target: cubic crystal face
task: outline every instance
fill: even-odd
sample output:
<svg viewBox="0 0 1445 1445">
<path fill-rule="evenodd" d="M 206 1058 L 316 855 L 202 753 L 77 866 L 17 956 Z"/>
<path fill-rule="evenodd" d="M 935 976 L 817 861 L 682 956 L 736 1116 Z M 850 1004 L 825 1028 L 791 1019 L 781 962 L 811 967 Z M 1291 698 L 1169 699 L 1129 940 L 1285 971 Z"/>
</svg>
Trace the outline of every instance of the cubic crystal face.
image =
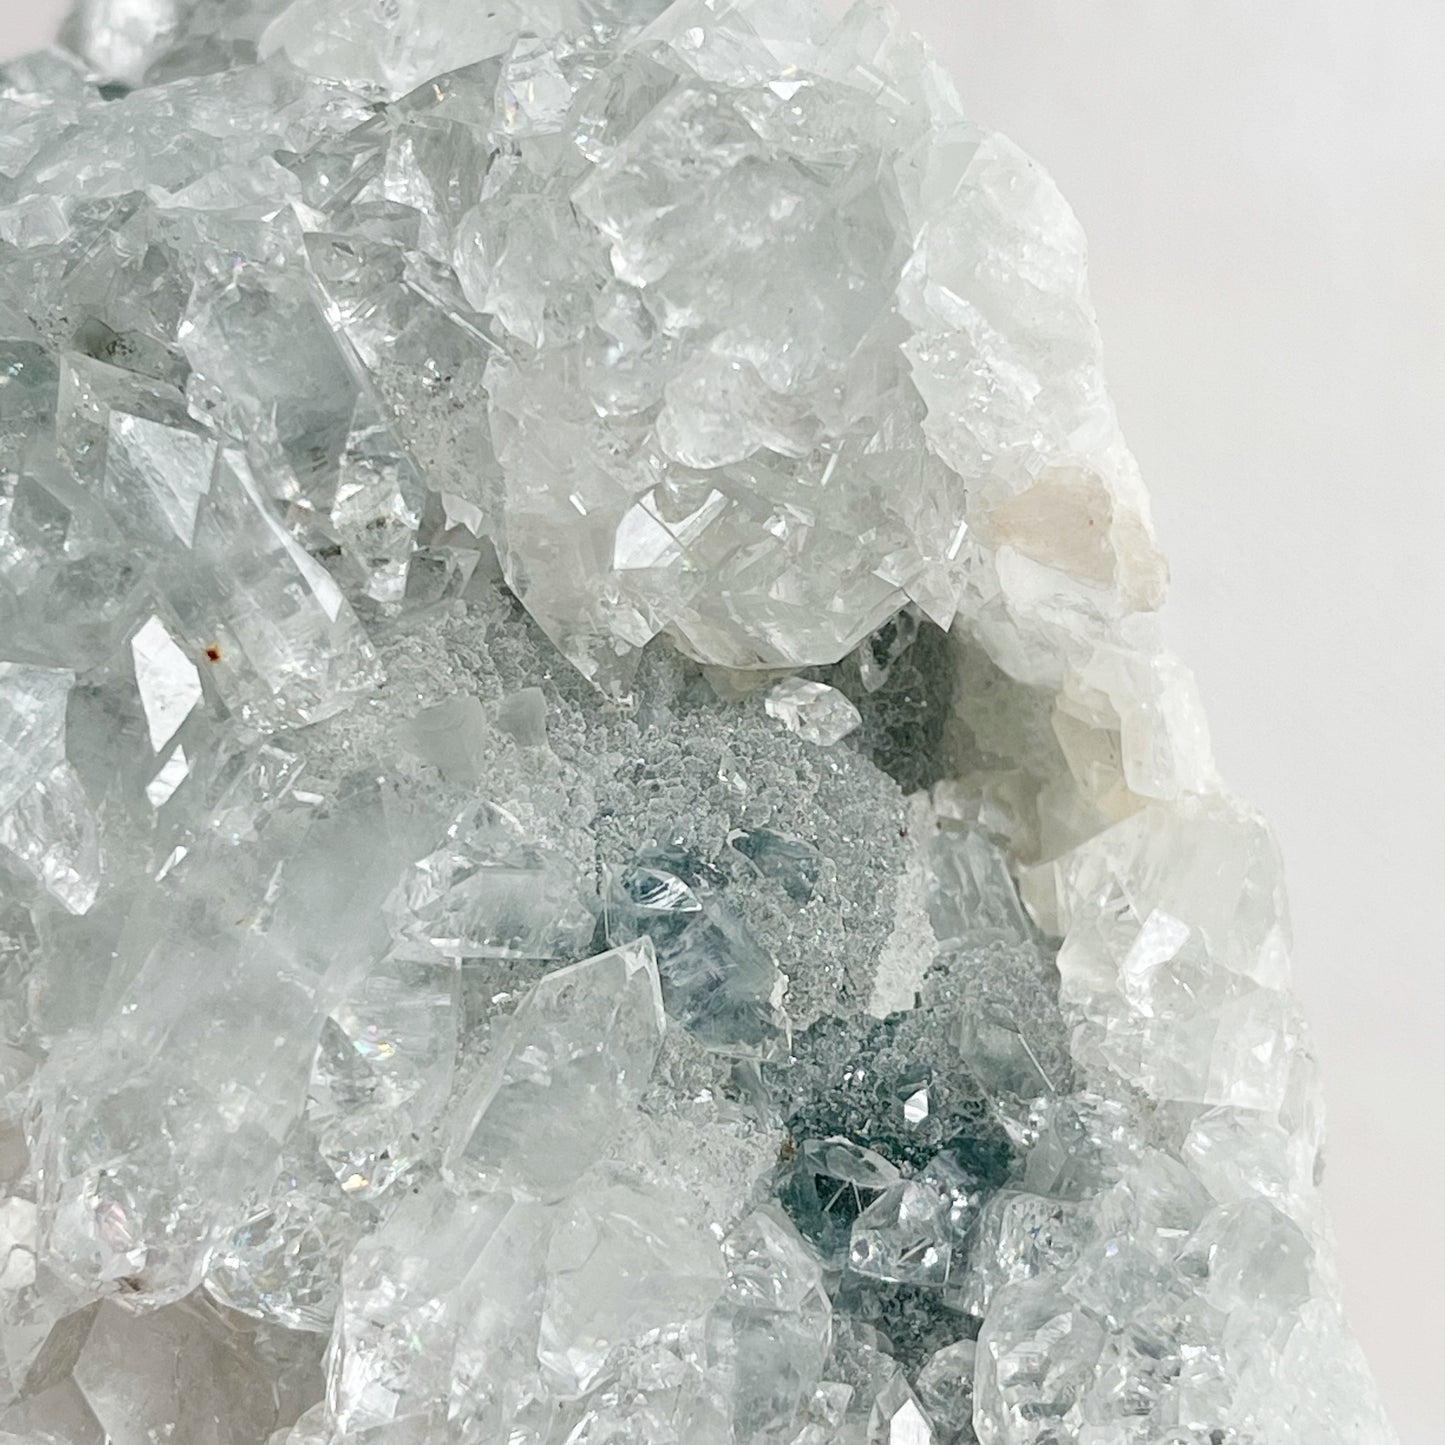
<svg viewBox="0 0 1445 1445">
<path fill-rule="evenodd" d="M 1062 1445 L 1390 1445 L 1394 1438 L 1341 1312 L 1319 1192 L 1320 1088 L 1290 985 L 1281 867 L 1266 825 L 1220 789 L 1192 680 L 1157 635 L 1165 571 L 1104 384 L 1077 223 L 1046 176 L 1007 142 L 976 128 L 921 46 L 871 0 L 80 0 L 60 48 L 0 68 L 0 1439 L 63 1445 Z"/>
</svg>

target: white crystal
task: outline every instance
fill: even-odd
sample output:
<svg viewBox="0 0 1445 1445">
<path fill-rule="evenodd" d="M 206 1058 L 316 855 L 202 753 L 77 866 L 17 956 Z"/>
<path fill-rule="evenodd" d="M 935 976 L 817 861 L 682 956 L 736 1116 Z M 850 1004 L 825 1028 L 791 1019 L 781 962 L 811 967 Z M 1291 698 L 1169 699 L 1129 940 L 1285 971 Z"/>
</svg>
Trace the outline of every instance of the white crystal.
<svg viewBox="0 0 1445 1445">
<path fill-rule="evenodd" d="M 215 443 L 202 436 L 127 413 L 111 412 L 107 439 L 104 490 L 118 510 L 133 514 L 133 526 L 143 519 L 153 525 L 162 521 L 182 544 L 192 545 L 201 504 L 210 487 L 216 451 Z"/>
<path fill-rule="evenodd" d="M 174 736 L 203 696 L 199 671 L 173 639 L 160 618 L 152 616 L 130 640 L 137 682 L 153 749 L 159 754 Z"/>
<path fill-rule="evenodd" d="M 1171 809 L 1152 807 L 1101 833 L 1037 874 L 1039 907 L 1049 909 L 1066 939 L 1059 956 L 1063 998 L 1082 1021 L 1077 1045 L 1091 1050 L 1158 1098 L 1277 1111 L 1284 1104 L 1293 1066 L 1291 1042 L 1299 1030 L 1296 1007 L 1283 990 L 1287 981 L 1286 928 L 1277 850 L 1262 822 L 1238 805 L 1190 800 Z M 1046 896 L 1050 874 L 1060 885 L 1056 903 Z"/>
<path fill-rule="evenodd" d="M 542 1313 L 539 1358 L 544 1369 L 555 1375 L 567 1393 L 584 1392 L 596 1383 L 611 1353 L 642 1341 L 650 1332 L 701 1317 L 723 1290 L 723 1266 L 717 1243 L 691 1217 L 682 1199 L 613 1186 L 576 1202 L 553 1234 L 548 1256 L 549 1281 Z"/>
<path fill-rule="evenodd" d="M 177 746 L 166 759 L 155 776 L 146 786 L 146 796 L 151 805 L 158 809 L 164 806 L 190 774 L 190 764 L 183 747 Z"/>
<path fill-rule="evenodd" d="M 942 1285 L 948 1277 L 952 1253 L 947 1202 L 939 1191 L 926 1185 L 909 1181 L 893 1185 L 870 1204 L 853 1223 L 849 1252 L 849 1266 L 857 1273 L 897 1283 Z"/>
<path fill-rule="evenodd" d="M 449 1170 L 461 1181 L 511 1185 L 553 1199 L 563 1194 L 602 1153 L 646 1088 L 666 1028 L 652 943 L 645 939 L 546 975 L 519 1005 L 473 1091 L 459 1112 L 447 1159 Z"/>
<path fill-rule="evenodd" d="M 789 678 L 773 686 L 766 695 L 765 706 L 768 714 L 808 742 L 821 746 L 832 746 L 861 726 L 861 716 L 856 707 L 835 689 L 828 685 L 796 678 Z"/>
<path fill-rule="evenodd" d="M 591 935 L 593 922 L 576 870 L 563 858 L 528 841 L 518 821 L 496 805 L 473 804 L 452 822 L 443 846 L 418 862 L 384 905 L 396 944 L 406 956 L 426 960 L 477 958 L 556 958 L 582 946 Z"/>
<path fill-rule="evenodd" d="M 0 814 L 12 808 L 33 786 L 65 761 L 64 735 L 67 701 L 75 676 L 68 670 L 0 662 Z"/>
</svg>

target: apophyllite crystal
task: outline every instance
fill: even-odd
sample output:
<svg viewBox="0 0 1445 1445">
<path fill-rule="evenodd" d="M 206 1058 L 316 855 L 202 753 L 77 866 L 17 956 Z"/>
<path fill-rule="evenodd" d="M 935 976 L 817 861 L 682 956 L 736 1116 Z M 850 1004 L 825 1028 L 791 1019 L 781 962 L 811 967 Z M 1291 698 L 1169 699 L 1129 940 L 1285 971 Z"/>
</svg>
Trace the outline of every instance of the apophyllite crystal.
<svg viewBox="0 0 1445 1445">
<path fill-rule="evenodd" d="M 1321 1126 L 1316 1072 L 1289 987 L 1279 858 L 1263 822 L 1220 790 L 1190 676 L 1158 642 L 1164 569 L 1103 382 L 1078 225 L 1046 177 L 1009 143 L 974 127 L 920 45 L 878 6 L 787 0 L 84 0 L 57 49 L 0 70 L 0 1440 L 99 1445 L 1386 1445 L 1393 1437 L 1341 1315 L 1318 1187 Z"/>
</svg>

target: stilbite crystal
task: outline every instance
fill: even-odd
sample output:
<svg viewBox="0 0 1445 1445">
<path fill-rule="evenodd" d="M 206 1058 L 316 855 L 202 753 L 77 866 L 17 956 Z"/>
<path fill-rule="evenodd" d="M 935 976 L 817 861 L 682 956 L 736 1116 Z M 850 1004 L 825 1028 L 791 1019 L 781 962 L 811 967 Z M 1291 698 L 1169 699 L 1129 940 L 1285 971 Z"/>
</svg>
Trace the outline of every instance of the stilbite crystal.
<svg viewBox="0 0 1445 1445">
<path fill-rule="evenodd" d="M 976 128 L 924 49 L 871 0 L 79 0 L 65 44 L 0 70 L 0 1440 L 53 1445 L 1062 1445 L 1394 1445 L 1340 1304 L 1319 1192 L 1320 1088 L 1290 985 L 1280 860 L 1266 825 L 1221 790 L 1192 679 L 1158 637 L 1165 576 L 1142 487 L 1105 390 L 1079 226 L 1046 175 L 1005 140 Z"/>
</svg>

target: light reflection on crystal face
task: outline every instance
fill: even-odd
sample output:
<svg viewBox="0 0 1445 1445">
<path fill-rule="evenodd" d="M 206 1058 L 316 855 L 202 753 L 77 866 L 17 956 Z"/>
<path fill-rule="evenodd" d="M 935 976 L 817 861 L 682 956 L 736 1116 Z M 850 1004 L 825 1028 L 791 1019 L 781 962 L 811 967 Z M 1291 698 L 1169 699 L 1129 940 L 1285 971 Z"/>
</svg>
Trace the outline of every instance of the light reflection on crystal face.
<svg viewBox="0 0 1445 1445">
<path fill-rule="evenodd" d="M 155 777 L 146 787 L 146 795 L 152 806 L 158 808 L 164 806 L 190 774 L 190 765 L 183 747 L 178 746 L 166 760 Z"/>
</svg>

